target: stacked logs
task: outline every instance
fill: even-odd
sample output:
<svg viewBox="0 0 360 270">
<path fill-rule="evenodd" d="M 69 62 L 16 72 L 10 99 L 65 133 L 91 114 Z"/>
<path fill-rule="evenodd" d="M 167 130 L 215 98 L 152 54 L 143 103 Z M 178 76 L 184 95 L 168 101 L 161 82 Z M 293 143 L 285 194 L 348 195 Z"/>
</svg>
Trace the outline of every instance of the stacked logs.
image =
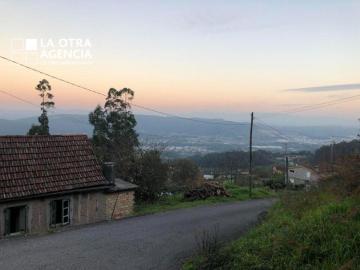
<svg viewBox="0 0 360 270">
<path fill-rule="evenodd" d="M 192 189 L 184 193 L 184 198 L 187 200 L 194 200 L 205 199 L 209 197 L 216 196 L 223 196 L 228 197 L 230 196 L 223 186 L 221 185 L 217 182 L 206 182 L 200 187 Z"/>
</svg>

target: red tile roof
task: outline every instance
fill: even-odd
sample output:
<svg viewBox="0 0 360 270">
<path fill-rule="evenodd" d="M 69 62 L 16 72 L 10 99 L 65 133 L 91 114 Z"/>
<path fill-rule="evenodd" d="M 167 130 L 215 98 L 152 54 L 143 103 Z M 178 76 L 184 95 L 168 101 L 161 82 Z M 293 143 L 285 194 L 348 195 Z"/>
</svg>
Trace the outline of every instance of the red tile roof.
<svg viewBox="0 0 360 270">
<path fill-rule="evenodd" d="M 86 135 L 55 135 L 53 136 L 0 136 L 0 200 L 6 200 L 46 194 L 51 193 L 71 191 L 77 189 L 108 185 L 108 183 L 103 176 L 101 168 L 95 157 L 91 144 Z"/>
</svg>

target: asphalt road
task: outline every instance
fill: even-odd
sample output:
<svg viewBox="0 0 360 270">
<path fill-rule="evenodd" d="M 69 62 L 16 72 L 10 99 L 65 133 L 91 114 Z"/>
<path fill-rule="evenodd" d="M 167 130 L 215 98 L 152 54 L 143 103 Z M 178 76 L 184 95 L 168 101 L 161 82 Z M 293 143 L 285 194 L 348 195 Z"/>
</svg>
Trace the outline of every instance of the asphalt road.
<svg viewBox="0 0 360 270">
<path fill-rule="evenodd" d="M 225 241 L 239 236 L 257 222 L 258 215 L 272 205 L 273 200 L 266 199 L 199 207 L 179 210 L 164 213 L 130 218 L 122 220 L 91 225 L 48 235 L 0 240 L 0 270 L 13 269 L 74 269 L 78 270 L 107 269 L 151 269 L 162 270 L 179 269 L 185 257 L 191 256 L 197 247 L 196 235 L 205 230 L 211 232 L 218 230 L 219 238 Z"/>
</svg>

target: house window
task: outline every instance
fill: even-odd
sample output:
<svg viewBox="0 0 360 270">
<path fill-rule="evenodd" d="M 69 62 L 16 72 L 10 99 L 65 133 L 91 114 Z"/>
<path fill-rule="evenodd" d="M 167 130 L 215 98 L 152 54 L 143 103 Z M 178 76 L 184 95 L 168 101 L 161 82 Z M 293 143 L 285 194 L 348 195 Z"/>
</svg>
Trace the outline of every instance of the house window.
<svg viewBox="0 0 360 270">
<path fill-rule="evenodd" d="M 22 233 L 26 232 L 26 206 L 18 206 L 16 207 L 11 207 L 4 210 L 5 220 L 5 234 L 9 235 L 12 234 L 18 233 Z"/>
<path fill-rule="evenodd" d="M 50 206 L 50 215 L 51 219 L 50 221 L 50 225 L 65 225 L 70 223 L 70 201 L 68 200 L 58 199 L 60 200 L 55 200 L 51 201 Z"/>
</svg>

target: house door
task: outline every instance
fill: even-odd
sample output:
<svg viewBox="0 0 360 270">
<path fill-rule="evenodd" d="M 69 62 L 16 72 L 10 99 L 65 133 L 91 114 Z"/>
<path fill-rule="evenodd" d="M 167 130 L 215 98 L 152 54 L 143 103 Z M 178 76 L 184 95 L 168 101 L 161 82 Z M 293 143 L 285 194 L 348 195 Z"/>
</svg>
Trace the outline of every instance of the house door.
<svg viewBox="0 0 360 270">
<path fill-rule="evenodd" d="M 16 207 L 12 207 L 5 209 L 5 234 L 12 234 L 17 233 L 26 232 L 26 206 L 20 206 Z"/>
</svg>

